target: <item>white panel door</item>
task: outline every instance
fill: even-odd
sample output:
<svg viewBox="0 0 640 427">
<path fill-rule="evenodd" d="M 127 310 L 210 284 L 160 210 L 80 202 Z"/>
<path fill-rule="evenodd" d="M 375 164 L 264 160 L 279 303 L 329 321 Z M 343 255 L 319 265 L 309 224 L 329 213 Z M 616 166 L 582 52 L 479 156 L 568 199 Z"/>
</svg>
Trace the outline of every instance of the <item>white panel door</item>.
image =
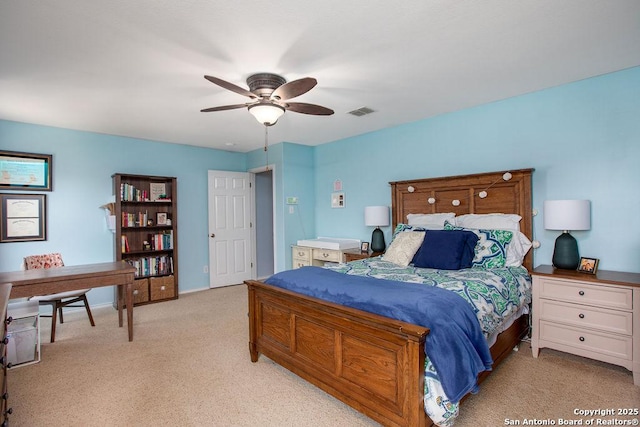
<svg viewBox="0 0 640 427">
<path fill-rule="evenodd" d="M 223 171 L 208 171 L 209 254 L 210 282 L 210 288 L 242 283 L 245 280 L 252 278 L 251 239 L 251 185 L 252 175 L 248 173 Z"/>
</svg>

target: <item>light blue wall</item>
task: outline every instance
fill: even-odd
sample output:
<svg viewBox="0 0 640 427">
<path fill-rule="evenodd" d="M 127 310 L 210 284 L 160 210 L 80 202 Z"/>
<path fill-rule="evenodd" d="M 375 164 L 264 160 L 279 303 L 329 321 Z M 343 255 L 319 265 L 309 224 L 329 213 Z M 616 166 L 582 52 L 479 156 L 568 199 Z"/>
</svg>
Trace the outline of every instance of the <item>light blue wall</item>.
<svg viewBox="0 0 640 427">
<path fill-rule="evenodd" d="M 101 205 L 113 200 L 111 175 L 116 172 L 178 176 L 180 275 L 180 292 L 208 288 L 208 276 L 201 267 L 208 264 L 207 211 L 207 170 L 245 171 L 271 164 L 274 168 L 275 252 L 276 272 L 291 267 L 291 245 L 299 239 L 320 236 L 370 239 L 372 229 L 363 226 L 363 210 L 366 205 L 390 204 L 389 181 L 533 167 L 533 205 L 540 210 L 545 199 L 583 198 L 592 200 L 592 230 L 575 233 L 582 255 L 600 258 L 602 269 L 640 272 L 640 198 L 637 190 L 640 183 L 640 67 L 635 68 L 482 106 L 315 147 L 286 143 L 270 146 L 267 159 L 262 149 L 244 154 L 11 122 L 0 120 L 0 149 L 53 154 L 53 191 L 48 193 L 48 241 L 0 244 L 0 272 L 19 269 L 23 255 L 60 251 L 69 265 L 113 260 L 113 235 L 107 229 Z M 550 263 L 555 232 L 543 230 L 541 214 L 534 221 L 536 237 L 543 245 L 535 254 L 535 264 Z M 335 179 L 342 180 L 347 202 L 344 209 L 331 209 L 330 198 Z M 92 304 L 110 303 L 114 297 L 109 289 L 95 289 L 88 295 Z M 285 197 L 296 196 L 300 202 L 290 215 Z M 391 229 L 385 228 L 388 242 Z"/>
<path fill-rule="evenodd" d="M 53 191 L 46 192 L 48 213 L 47 242 L 0 243 L 0 272 L 20 269 L 22 259 L 25 255 L 53 252 L 61 252 L 67 265 L 110 261 L 114 259 L 114 235 L 107 229 L 104 211 L 99 206 L 114 200 L 111 175 L 118 172 L 178 177 L 178 210 L 179 280 L 180 292 L 208 288 L 209 284 L 208 274 L 203 274 L 202 266 L 208 265 L 207 170 L 246 171 L 245 154 L 106 135 L 5 121 L 0 121 L 0 149 L 6 150 L 53 154 Z M 113 291 L 109 288 L 96 288 L 89 293 L 90 304 L 105 304 L 113 301 Z"/>
<path fill-rule="evenodd" d="M 588 199 L 592 201 L 592 230 L 572 233 L 578 239 L 581 255 L 599 258 L 601 269 L 640 272 L 640 193 L 640 67 L 630 69 L 481 106 L 316 147 L 315 158 L 316 234 L 370 240 L 372 230 L 364 226 L 363 213 L 365 205 L 391 204 L 389 181 L 535 167 L 533 178 L 533 207 L 541 211 L 544 199 Z M 543 230 L 542 214 L 534 219 L 535 236 L 543 245 L 535 253 L 535 264 L 550 264 L 556 232 Z M 331 209 L 329 200 L 333 181 L 342 179 L 346 200 L 345 209 Z M 392 227 L 385 229 L 388 244 Z"/>
<path fill-rule="evenodd" d="M 286 197 L 297 197 L 298 205 L 287 205 L 283 206 L 286 242 L 285 253 L 285 267 L 289 269 L 292 263 L 291 252 L 291 246 L 301 239 L 314 238 L 316 197 L 314 191 L 314 147 L 305 146 L 296 144 L 285 144 L 284 151 L 284 195 L 286 204 Z"/>
</svg>

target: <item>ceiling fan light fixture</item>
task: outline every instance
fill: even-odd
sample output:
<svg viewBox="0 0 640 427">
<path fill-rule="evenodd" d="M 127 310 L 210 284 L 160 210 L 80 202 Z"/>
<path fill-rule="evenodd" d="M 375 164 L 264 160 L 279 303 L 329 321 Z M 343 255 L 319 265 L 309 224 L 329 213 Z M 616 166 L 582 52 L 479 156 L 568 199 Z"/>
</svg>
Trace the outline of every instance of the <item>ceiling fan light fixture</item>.
<svg viewBox="0 0 640 427">
<path fill-rule="evenodd" d="M 265 103 L 262 103 L 254 105 L 248 107 L 249 111 L 256 119 L 260 123 L 266 126 L 270 126 L 274 125 L 281 116 L 285 113 L 285 109 L 277 104 Z"/>
</svg>

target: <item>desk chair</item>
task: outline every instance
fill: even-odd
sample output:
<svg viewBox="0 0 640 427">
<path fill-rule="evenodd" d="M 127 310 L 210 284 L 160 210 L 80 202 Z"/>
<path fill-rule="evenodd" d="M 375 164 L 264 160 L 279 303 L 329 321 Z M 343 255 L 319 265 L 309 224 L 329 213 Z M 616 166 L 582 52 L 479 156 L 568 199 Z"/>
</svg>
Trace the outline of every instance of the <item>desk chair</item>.
<svg viewBox="0 0 640 427">
<path fill-rule="evenodd" d="M 81 307 L 81 305 L 70 305 L 80 302 L 82 302 L 87 312 L 91 326 L 95 326 L 94 320 L 85 294 L 91 289 L 77 290 L 28 298 L 32 301 L 38 301 L 39 305 L 50 305 L 52 308 L 52 315 L 51 334 L 50 343 L 55 342 L 55 333 L 58 314 L 61 325 L 63 322 L 63 307 Z M 24 265 L 26 270 L 35 269 L 43 269 L 60 267 L 64 266 L 60 253 L 54 253 L 50 254 L 28 256 L 24 258 Z"/>
</svg>

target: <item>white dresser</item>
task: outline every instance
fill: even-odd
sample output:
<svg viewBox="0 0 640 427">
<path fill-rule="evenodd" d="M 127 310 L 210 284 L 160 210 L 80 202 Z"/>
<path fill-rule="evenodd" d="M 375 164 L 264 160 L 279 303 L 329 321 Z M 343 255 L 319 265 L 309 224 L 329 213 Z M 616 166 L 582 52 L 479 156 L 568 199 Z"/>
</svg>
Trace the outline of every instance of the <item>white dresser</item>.
<svg viewBox="0 0 640 427">
<path fill-rule="evenodd" d="M 297 245 L 292 245 L 292 268 L 294 269 L 309 265 L 322 266 L 327 262 L 342 263 L 346 262 L 346 253 L 360 253 L 360 248 L 354 249 L 329 249 L 319 248 Z"/>
<path fill-rule="evenodd" d="M 633 372 L 634 384 L 640 386 L 640 274 L 608 271 L 600 271 L 595 275 L 569 270 L 556 269 L 547 265 L 542 265 L 533 270 L 532 345 L 533 356 L 538 357 L 540 348 L 550 348 L 622 366 Z"/>
</svg>

